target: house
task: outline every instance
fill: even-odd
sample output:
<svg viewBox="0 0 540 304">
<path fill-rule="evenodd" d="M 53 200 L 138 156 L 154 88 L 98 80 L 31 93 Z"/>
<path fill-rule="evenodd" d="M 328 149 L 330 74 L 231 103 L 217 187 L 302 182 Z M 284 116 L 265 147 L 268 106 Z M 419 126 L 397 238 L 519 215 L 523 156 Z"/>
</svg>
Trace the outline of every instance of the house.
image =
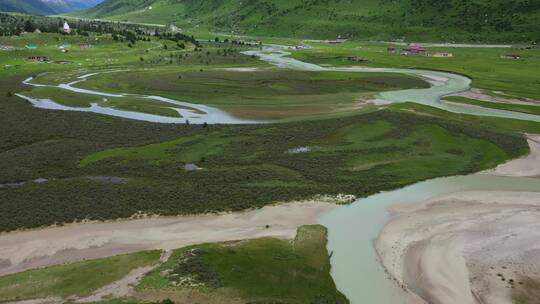
<svg viewBox="0 0 540 304">
<path fill-rule="evenodd" d="M 387 50 L 387 52 L 391 54 L 395 54 L 398 53 L 398 49 L 394 47 L 388 47 Z"/>
<path fill-rule="evenodd" d="M 41 33 L 42 33 L 40 29 L 39 28 L 35 28 L 37 29 L 33 32 L 38 34 Z"/>
<path fill-rule="evenodd" d="M 516 60 L 521 59 L 521 55 L 515 54 L 506 54 L 501 56 L 502 59 L 511 59 Z"/>
<path fill-rule="evenodd" d="M 349 61 L 360 62 L 366 62 L 370 61 L 368 59 L 364 57 L 354 56 L 349 56 L 348 59 Z"/>
<path fill-rule="evenodd" d="M 81 44 L 79 45 L 81 49 L 87 49 L 94 48 L 95 46 L 91 44 L 88 44 L 84 43 L 86 44 Z"/>
<path fill-rule="evenodd" d="M 65 21 L 63 27 L 63 32 L 67 34 L 70 34 L 71 33 L 71 29 L 67 21 Z"/>
<path fill-rule="evenodd" d="M 65 43 L 57 46 L 59 47 L 57 48 L 64 50 L 62 49 L 67 49 L 71 47 L 71 44 Z"/>
<path fill-rule="evenodd" d="M 405 48 L 401 50 L 401 54 L 404 55 L 426 55 L 427 51 L 424 47 L 420 46 L 410 46 L 412 47 Z"/>
<path fill-rule="evenodd" d="M 435 52 L 434 53 L 430 53 L 427 55 L 431 57 L 442 58 L 448 58 L 453 57 L 453 53 L 443 52 Z"/>
<path fill-rule="evenodd" d="M 46 56 L 29 56 L 28 59 L 29 60 L 36 62 L 48 62 L 49 60 L 50 59 Z"/>
</svg>

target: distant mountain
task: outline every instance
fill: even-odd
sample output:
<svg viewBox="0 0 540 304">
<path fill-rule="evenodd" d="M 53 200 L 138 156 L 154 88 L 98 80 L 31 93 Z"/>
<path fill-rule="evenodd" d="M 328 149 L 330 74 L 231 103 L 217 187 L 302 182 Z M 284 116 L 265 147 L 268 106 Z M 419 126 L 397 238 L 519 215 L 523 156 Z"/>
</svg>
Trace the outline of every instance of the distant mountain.
<svg viewBox="0 0 540 304">
<path fill-rule="evenodd" d="M 185 29 L 195 28 L 254 35 L 323 38 L 334 38 L 338 35 L 369 39 L 395 39 L 400 38 L 442 41 L 498 41 L 503 42 L 540 40 L 540 0 L 364 0 L 172 0 L 107 0 L 95 7 L 75 14 L 79 16 L 148 23 L 166 23 L 173 22 Z"/>
<path fill-rule="evenodd" d="M 64 13 L 91 8 L 102 2 L 104 0 L 0 0 L 0 11 L 9 12 L 16 12 L 40 15 L 47 15 Z"/>
</svg>

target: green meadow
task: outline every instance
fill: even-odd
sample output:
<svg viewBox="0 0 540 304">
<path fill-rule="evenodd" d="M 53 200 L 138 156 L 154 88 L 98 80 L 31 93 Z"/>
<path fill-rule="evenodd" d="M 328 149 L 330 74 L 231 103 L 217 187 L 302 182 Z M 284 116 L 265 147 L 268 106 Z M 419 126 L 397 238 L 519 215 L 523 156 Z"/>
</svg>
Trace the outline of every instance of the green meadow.
<svg viewBox="0 0 540 304">
<path fill-rule="evenodd" d="M 149 70 L 139 70 L 128 73 L 115 73 L 98 75 L 81 84 L 81 87 L 113 92 L 150 93 L 193 103 L 202 103 L 218 107 L 237 115 L 250 118 L 285 118 L 317 115 L 354 110 L 358 109 L 360 101 L 372 98 L 377 92 L 391 90 L 414 88 L 424 88 L 429 85 L 422 80 L 414 77 L 399 74 L 328 72 L 313 72 L 287 71 L 274 68 L 247 70 L 210 68 L 203 70 L 183 70 L 171 69 Z"/>
<path fill-rule="evenodd" d="M 85 261 L 69 264 L 47 267 L 4 276 L 0 276 L 0 301 L 16 301 L 39 298 L 52 297 L 86 296 L 98 289 L 121 279 L 134 269 L 147 266 L 151 266 L 158 263 L 161 252 L 156 250 Z"/>
<path fill-rule="evenodd" d="M 340 65 L 355 65 L 347 60 L 347 56 L 361 56 L 367 58 L 369 61 L 360 65 L 375 67 L 413 68 L 448 71 L 466 75 L 473 80 L 473 87 L 503 94 L 509 97 L 527 97 L 540 100 L 540 55 L 540 49 L 522 49 L 518 46 L 512 48 L 454 47 L 428 47 L 428 52 L 450 52 L 454 56 L 450 58 L 438 58 L 422 56 L 407 56 L 387 53 L 387 47 L 401 47 L 384 43 L 350 42 L 339 44 L 329 44 L 313 42 L 305 42 L 313 46 L 313 48 L 296 51 L 292 53 L 293 57 L 303 61 L 321 64 Z M 518 60 L 504 59 L 500 57 L 506 54 L 519 54 L 523 57 Z"/>
<path fill-rule="evenodd" d="M 157 295 L 164 291 L 169 298 L 181 304 L 186 301 L 186 290 L 204 295 L 214 300 L 208 303 L 228 303 L 229 298 L 241 298 L 242 302 L 255 303 L 328 303 L 345 304 L 349 301 L 338 291 L 330 275 L 330 264 L 326 244 L 327 235 L 326 228 L 319 226 L 303 226 L 298 229 L 296 237 L 292 240 L 265 238 L 235 242 L 195 245 L 175 251 L 170 259 L 145 277 L 136 288 L 141 294 L 150 293 Z"/>
<path fill-rule="evenodd" d="M 89 34 L 89 36 L 73 35 L 63 35 L 47 33 L 26 33 L 20 36 L 0 36 L 0 44 L 14 46 L 14 50 L 0 50 L 0 75 L 7 76 L 25 75 L 32 76 L 40 75 L 49 80 L 49 84 L 61 79 L 63 80 L 74 74 L 82 75 L 81 71 L 90 73 L 110 68 L 118 69 L 137 68 L 158 68 L 173 65 L 180 69 L 188 66 L 192 69 L 204 68 L 209 65 L 228 67 L 231 66 L 256 65 L 261 63 L 257 60 L 238 53 L 245 47 L 239 45 L 206 43 L 205 52 L 186 42 L 182 45 L 166 39 L 148 38 L 149 41 L 139 40 L 134 44 L 127 41 L 114 40 L 110 34 Z M 46 56 L 50 62 L 36 62 L 29 60 L 29 56 Z M 80 44 L 90 44 L 92 48 L 81 48 Z M 35 45 L 36 49 L 27 49 L 26 45 Z M 59 47 L 65 45 L 67 52 L 63 52 Z M 56 76 L 40 74 L 56 73 Z M 220 55 L 216 54 L 219 47 Z M 207 56 L 206 52 L 211 52 Z"/>
</svg>

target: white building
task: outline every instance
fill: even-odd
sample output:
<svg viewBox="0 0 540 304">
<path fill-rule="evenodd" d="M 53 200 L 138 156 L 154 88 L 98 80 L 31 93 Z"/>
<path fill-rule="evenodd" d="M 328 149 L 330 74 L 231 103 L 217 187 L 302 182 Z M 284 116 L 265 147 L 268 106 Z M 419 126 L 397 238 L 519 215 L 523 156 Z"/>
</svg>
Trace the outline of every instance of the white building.
<svg viewBox="0 0 540 304">
<path fill-rule="evenodd" d="M 71 29 L 68 23 L 67 22 L 67 21 L 64 22 L 63 31 L 68 34 L 71 33 Z"/>
</svg>

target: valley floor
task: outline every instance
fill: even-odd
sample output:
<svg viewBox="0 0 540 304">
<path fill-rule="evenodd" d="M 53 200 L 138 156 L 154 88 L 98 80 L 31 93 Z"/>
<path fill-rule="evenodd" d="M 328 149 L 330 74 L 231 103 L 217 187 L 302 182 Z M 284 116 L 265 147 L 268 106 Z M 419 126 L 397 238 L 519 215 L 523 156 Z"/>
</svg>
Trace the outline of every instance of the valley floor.
<svg viewBox="0 0 540 304">
<path fill-rule="evenodd" d="M 0 301 L 53 297 L 49 301 L 64 301 L 73 295 L 95 302 L 111 291 L 116 297 L 137 293 L 141 298 L 110 301 L 156 302 L 170 298 L 205 303 L 281 302 L 294 303 L 347 303 L 330 278 L 330 254 L 326 250 L 326 230 L 320 226 L 298 227 L 318 223 L 320 216 L 336 208 L 336 196 L 341 203 L 437 177 L 478 173 L 514 176 L 539 176 L 540 137 L 526 134 L 540 134 L 539 122 L 450 112 L 405 100 L 397 105 L 376 97 L 383 92 L 414 93 L 433 85 L 432 93 L 448 84 L 465 89 L 470 81 L 466 76 L 460 86 L 447 77 L 436 79 L 401 73 L 362 73 L 357 66 L 444 70 L 468 75 L 482 94 L 462 93 L 482 100 L 459 100 L 487 111 L 503 109 L 509 117 L 538 114 L 538 50 L 523 50 L 523 61 L 501 60 L 507 49 L 466 47 L 455 50 L 452 58 L 389 54 L 385 43 L 357 42 L 331 45 L 319 40 L 291 53 L 293 58 L 307 61 L 287 63 L 344 67 L 341 71 L 300 71 L 273 66 L 241 53 L 254 48 L 229 41 L 205 41 L 201 46 L 156 38 L 127 45 L 107 35 L 91 35 L 96 47 L 61 52 L 56 44 L 86 44 L 90 38 L 75 35 L 27 34 L 17 37 L 0 37 L 0 42 L 16 46 L 13 50 L 1 52 L 0 108 L 0 194 Z M 489 301 L 513 298 L 520 303 L 535 303 L 538 266 L 537 240 L 539 196 L 531 193 L 475 192 L 455 194 L 399 210 L 376 244 L 387 270 L 405 287 L 426 299 L 446 303 L 475 303 L 475 295 Z M 274 122 L 249 125 L 191 124 L 188 116 L 214 110 L 226 112 L 238 120 L 263 119 Z M 176 124 L 162 124 L 77 111 L 93 107 L 173 119 Z M 58 111 L 35 107 L 54 98 Z M 30 58 L 38 53 L 53 59 L 47 64 Z M 510 104 L 486 103 L 491 95 L 499 103 L 503 99 L 517 101 Z M 190 102 L 186 105 L 163 101 L 163 97 Z M 448 52 L 446 45 L 434 45 L 433 51 Z M 38 50 L 25 48 L 27 42 L 39 45 Z M 162 249 L 172 254 L 169 260 L 161 256 Z"/>
</svg>

